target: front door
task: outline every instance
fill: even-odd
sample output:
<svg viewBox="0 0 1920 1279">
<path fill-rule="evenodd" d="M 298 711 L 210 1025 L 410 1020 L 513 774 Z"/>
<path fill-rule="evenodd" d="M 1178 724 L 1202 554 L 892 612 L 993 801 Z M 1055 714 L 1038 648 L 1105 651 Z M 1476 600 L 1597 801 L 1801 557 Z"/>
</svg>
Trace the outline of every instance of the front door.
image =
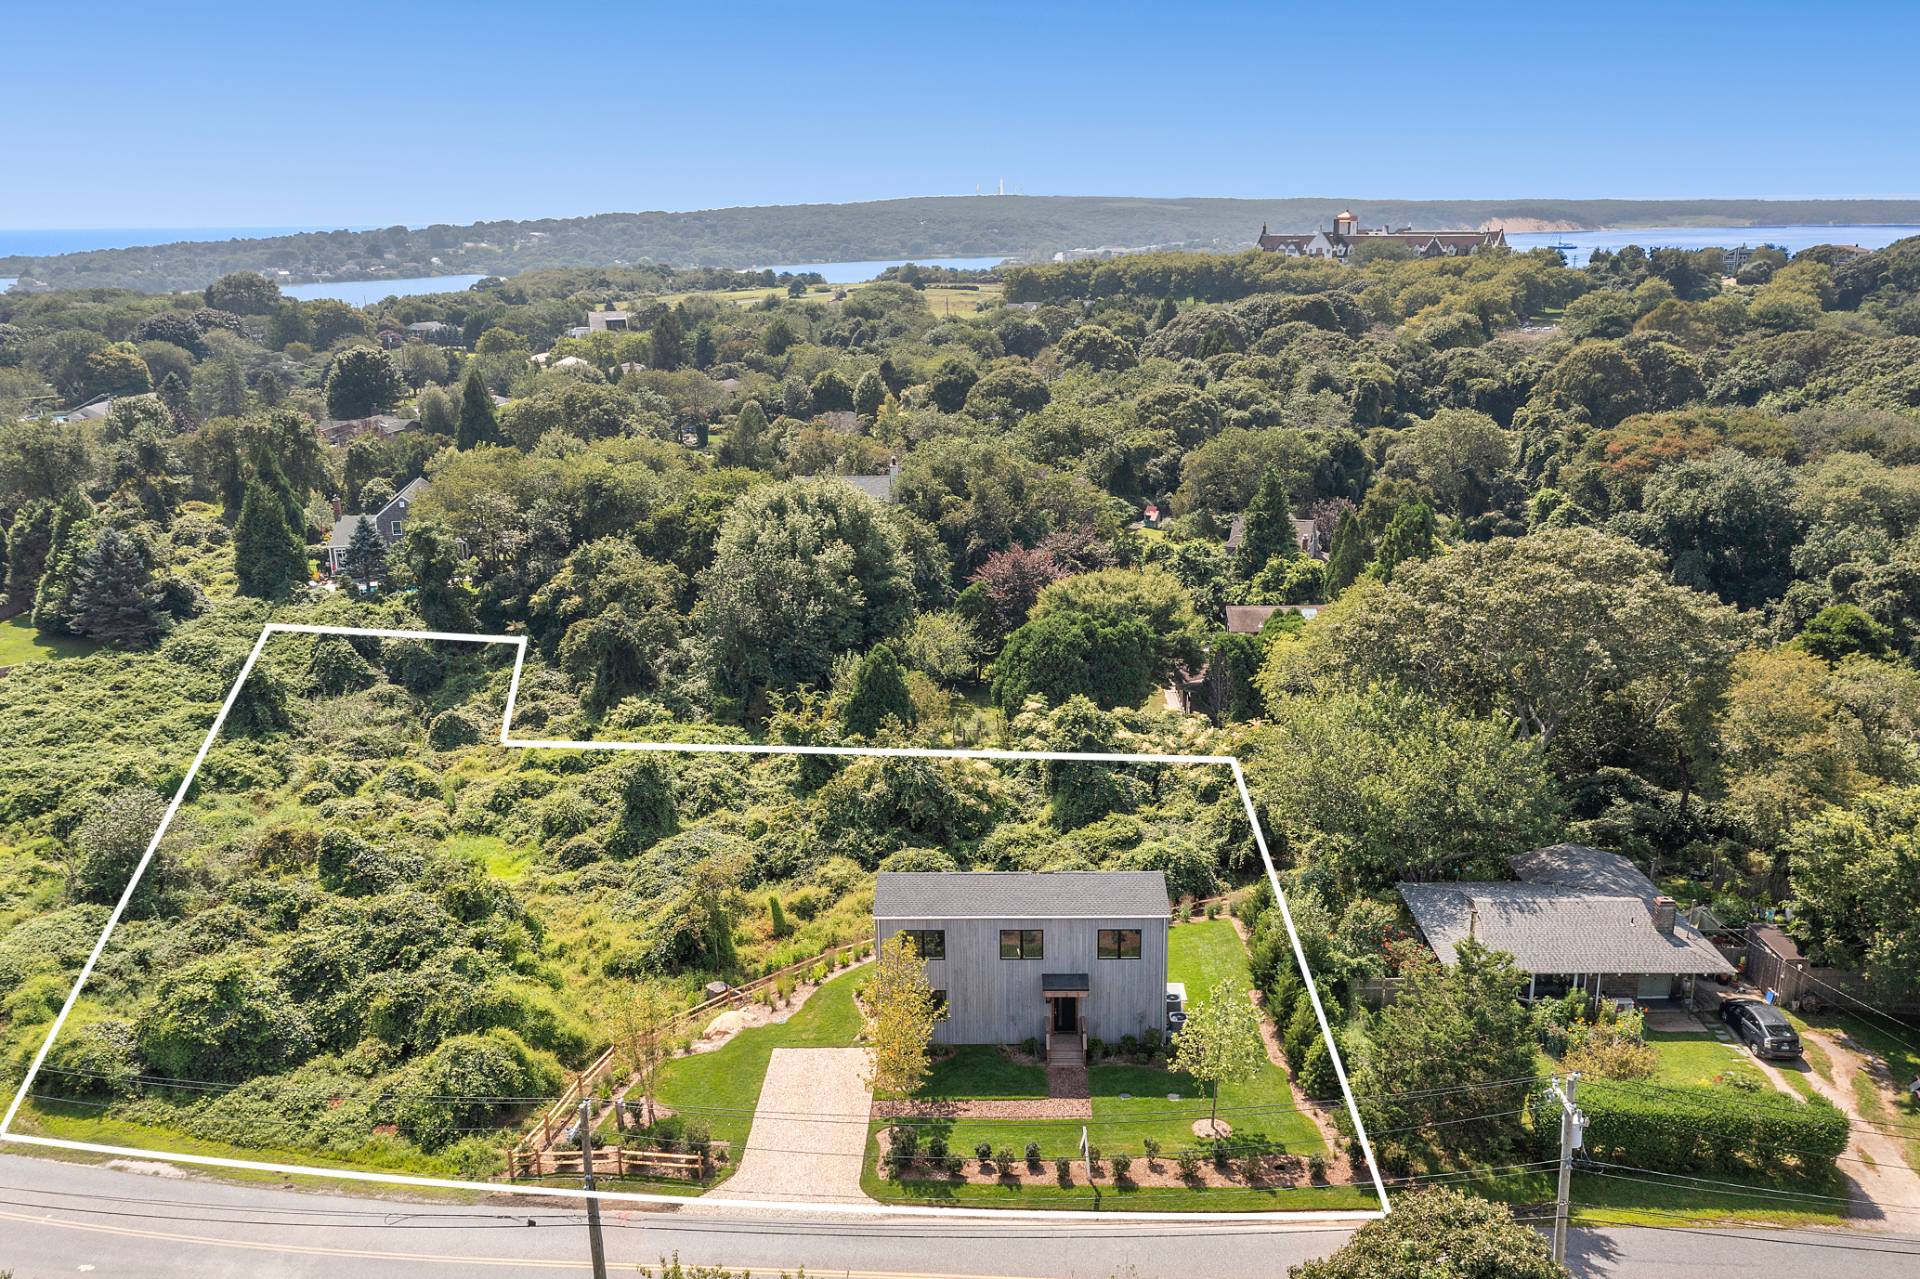
<svg viewBox="0 0 1920 1279">
<path fill-rule="evenodd" d="M 1078 1033 L 1078 999 L 1073 997 L 1057 997 L 1052 1001 L 1053 1009 L 1053 1021 L 1052 1030 L 1056 1033 Z"/>
</svg>

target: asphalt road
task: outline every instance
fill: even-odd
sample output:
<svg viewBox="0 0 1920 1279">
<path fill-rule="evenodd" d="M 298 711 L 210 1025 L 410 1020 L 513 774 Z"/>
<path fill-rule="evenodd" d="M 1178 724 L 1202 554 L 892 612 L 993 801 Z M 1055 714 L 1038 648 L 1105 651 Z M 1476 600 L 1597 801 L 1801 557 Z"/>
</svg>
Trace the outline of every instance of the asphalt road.
<svg viewBox="0 0 1920 1279">
<path fill-rule="evenodd" d="M 0 1267 L 19 1279 L 86 1274 L 153 1279 L 409 1279 L 439 1275 L 513 1276 L 588 1272 L 586 1238 L 578 1206 L 559 1202 L 464 1206 L 344 1196 L 15 1156 L 0 1156 Z M 874 1279 L 1087 1279 L 1206 1275 L 1210 1279 L 1278 1279 L 1288 1265 L 1333 1250 L 1347 1234 L 1341 1227 L 1175 1226 L 1153 1223 L 1045 1223 L 832 1218 L 815 1214 L 723 1215 L 713 1211 L 631 1212 L 609 1208 L 605 1213 L 609 1273 L 627 1275 L 677 1252 L 684 1262 L 771 1275 L 804 1267 L 810 1275 Z M 1830 1232 L 1619 1229 L 1575 1232 L 1575 1272 L 1582 1276 L 1743 1276 L 1817 1267 L 1823 1279 L 1909 1279 L 1920 1271 L 1920 1236 Z"/>
</svg>

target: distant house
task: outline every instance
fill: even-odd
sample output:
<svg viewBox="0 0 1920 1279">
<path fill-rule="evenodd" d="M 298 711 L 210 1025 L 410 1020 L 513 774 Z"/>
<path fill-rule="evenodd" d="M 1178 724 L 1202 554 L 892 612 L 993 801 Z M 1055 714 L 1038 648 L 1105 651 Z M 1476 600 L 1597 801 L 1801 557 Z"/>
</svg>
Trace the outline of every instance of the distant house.
<svg viewBox="0 0 1920 1279">
<path fill-rule="evenodd" d="M 316 423 L 315 431 L 322 441 L 331 446 L 341 445 L 353 439 L 368 436 L 384 439 L 419 428 L 418 418 L 395 415 L 379 414 L 357 419 L 329 419 Z"/>
<path fill-rule="evenodd" d="M 405 328 L 408 338 L 439 344 L 450 344 L 459 340 L 462 332 L 458 327 L 438 321 L 423 321 L 409 324 Z"/>
<path fill-rule="evenodd" d="M 897 460 L 890 463 L 886 473 L 875 475 L 852 475 L 840 477 L 846 482 L 876 501 L 887 504 L 893 504 L 895 483 L 900 470 Z"/>
<path fill-rule="evenodd" d="M 157 399 L 156 392 L 147 392 L 136 395 L 117 397 L 106 395 L 97 396 L 75 408 L 52 416 L 55 423 L 66 423 L 102 420 L 107 417 L 115 403 L 120 399 Z"/>
<path fill-rule="evenodd" d="M 1431 231 L 1402 228 L 1362 229 L 1351 210 L 1344 210 L 1336 216 L 1333 227 L 1302 234 L 1270 234 L 1264 225 L 1256 243 L 1261 250 L 1285 255 L 1346 261 L 1356 246 L 1367 243 L 1396 243 L 1404 246 L 1419 258 L 1465 256 L 1485 249 L 1506 246 L 1504 230 L 1498 227 L 1469 231 Z"/>
<path fill-rule="evenodd" d="M 593 330 L 588 326 L 573 326 L 566 330 L 566 337 L 577 339 L 588 336 Z"/>
<path fill-rule="evenodd" d="M 1294 517 L 1293 522 L 1296 542 L 1302 553 L 1314 558 L 1323 559 L 1327 556 L 1317 523 L 1314 519 Z M 1233 516 L 1225 548 L 1229 554 L 1236 554 L 1244 543 L 1246 522 L 1245 513 Z"/>
<path fill-rule="evenodd" d="M 1227 605 L 1225 609 L 1226 629 L 1229 634 L 1258 634 L 1275 613 L 1284 612 L 1298 613 L 1305 621 L 1312 621 L 1324 607 L 1320 605 Z"/>
<path fill-rule="evenodd" d="M 587 370 L 592 368 L 591 364 L 581 357 L 568 355 L 552 362 L 550 367 L 554 369 L 572 369 Z"/>
<path fill-rule="evenodd" d="M 633 328 L 631 313 L 620 310 L 598 310 L 588 312 L 588 332 L 626 332 Z"/>
<path fill-rule="evenodd" d="M 1049 1053 L 1083 1057 L 1088 1036 L 1110 1041 L 1165 1027 L 1170 906 L 1164 875 L 1159 871 L 1107 872 L 881 872 L 875 877 L 874 912 L 877 940 L 882 944 L 905 932 L 925 962 L 927 976 L 946 1012 L 932 1036 L 940 1044 L 1018 1044 L 1030 1039 L 1047 1041 Z"/>
<path fill-rule="evenodd" d="M 376 512 L 357 514 L 342 514 L 336 499 L 334 521 L 326 548 L 327 568 L 330 573 L 340 573 L 346 552 L 361 518 L 369 519 L 385 544 L 390 548 L 400 541 L 404 533 L 411 505 L 429 486 L 424 478 L 416 478 L 400 490 Z"/>
<path fill-rule="evenodd" d="M 1559 996 L 1573 989 L 1587 992 L 1590 998 L 1666 999 L 1687 996 L 1696 977 L 1730 977 L 1735 970 L 1706 936 L 1678 912 L 1677 905 L 1622 855 L 1584 845 L 1565 843 L 1537 849 L 1510 859 L 1517 881 L 1402 883 L 1397 887 L 1423 938 L 1443 963 L 1453 964 L 1460 946 L 1471 937 L 1491 949 L 1508 952 L 1528 978 L 1527 999 Z"/>
</svg>

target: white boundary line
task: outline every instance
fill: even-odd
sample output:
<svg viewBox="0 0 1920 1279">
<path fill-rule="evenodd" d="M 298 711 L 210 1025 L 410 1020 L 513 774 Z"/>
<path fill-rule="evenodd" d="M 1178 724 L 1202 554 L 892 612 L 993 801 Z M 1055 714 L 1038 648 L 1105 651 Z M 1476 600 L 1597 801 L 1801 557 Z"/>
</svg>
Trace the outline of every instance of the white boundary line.
<svg viewBox="0 0 1920 1279">
<path fill-rule="evenodd" d="M 146 1157 L 204 1166 L 311 1176 L 339 1180 L 541 1197 L 587 1198 L 688 1207 L 796 1211 L 836 1215 L 1058 1220 L 1095 1219 L 1111 1224 L 1117 1220 L 1261 1223 L 1376 1220 L 1391 1212 L 1391 1205 L 1250 794 L 1240 761 L 1236 756 L 883 747 L 576 741 L 513 738 L 510 729 L 528 645 L 526 637 L 268 622 L 263 627 L 137 865 L 0 1122 L 0 1141 L 112 1155 Z M 767 1201 L 602 1191 L 470 1181 L 283 1164 L 145 1149 L 13 1133 L 11 1128 L 50 1050 L 124 914 L 161 841 L 187 795 L 270 636 L 279 633 L 512 645 L 516 651 L 498 741 L 506 748 L 766 755 L 823 755 L 973 759 L 997 761 L 1041 760 L 1222 766 L 1230 769 L 1291 943 L 1381 1205 L 1378 1211 L 1160 1212 L 951 1208 L 911 1205 Z"/>
</svg>

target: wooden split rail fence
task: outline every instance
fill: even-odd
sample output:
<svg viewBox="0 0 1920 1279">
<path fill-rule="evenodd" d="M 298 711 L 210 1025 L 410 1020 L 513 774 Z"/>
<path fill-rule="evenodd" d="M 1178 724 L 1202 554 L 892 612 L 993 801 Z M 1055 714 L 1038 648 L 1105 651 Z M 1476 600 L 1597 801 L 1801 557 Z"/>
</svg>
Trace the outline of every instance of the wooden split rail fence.
<svg viewBox="0 0 1920 1279">
<path fill-rule="evenodd" d="M 729 1156 L 729 1142 L 717 1141 L 708 1143 L 707 1153 L 680 1153 L 618 1147 L 594 1148 L 593 1169 L 596 1176 L 613 1177 L 646 1176 L 680 1176 L 692 1181 L 704 1178 L 716 1163 L 725 1163 Z M 554 1176 L 580 1177 L 584 1173 L 582 1154 L 578 1149 L 537 1150 L 518 1148 L 509 1155 L 509 1175 L 515 1180 Z"/>
<path fill-rule="evenodd" d="M 580 1101 L 593 1090 L 612 1065 L 617 1053 L 616 1047 L 610 1047 L 574 1079 L 542 1116 L 510 1154 L 510 1169 L 526 1157 L 552 1152 L 556 1142 L 577 1122 Z M 873 945 L 871 939 L 865 939 L 839 944 L 810 958 L 782 968 L 742 984 L 692 1007 L 675 1019 L 675 1030 L 695 1027 L 713 1013 L 744 1004 L 762 989 L 836 958 L 857 957 L 861 948 Z M 580 1172 L 578 1152 L 572 1154 L 573 1172 Z M 635 1159 L 652 1152 L 634 1151 L 628 1153 Z M 595 1167 L 598 1175 L 600 1159 L 597 1151 Z"/>
</svg>

